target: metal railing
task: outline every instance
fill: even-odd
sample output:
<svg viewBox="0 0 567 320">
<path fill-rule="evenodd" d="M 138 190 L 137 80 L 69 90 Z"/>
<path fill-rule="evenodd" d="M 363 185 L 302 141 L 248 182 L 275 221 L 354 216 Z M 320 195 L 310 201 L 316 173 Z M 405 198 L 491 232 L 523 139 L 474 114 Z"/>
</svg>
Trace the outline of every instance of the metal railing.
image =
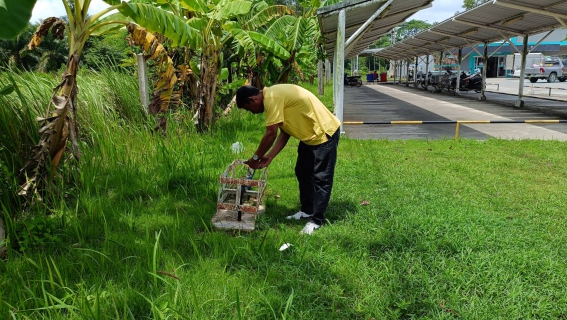
<svg viewBox="0 0 567 320">
<path fill-rule="evenodd" d="M 455 121 L 451 120 L 429 121 L 399 121 L 396 120 L 392 121 L 373 121 L 369 122 L 357 121 L 344 121 L 342 125 L 394 125 L 409 124 L 413 125 L 420 124 L 456 124 L 455 135 L 455 139 L 459 139 L 459 132 L 461 124 L 534 124 L 567 123 L 567 120 L 457 120 Z"/>
<path fill-rule="evenodd" d="M 548 96 L 551 96 L 551 90 L 554 89 L 565 91 L 567 91 L 567 88 L 549 87 L 544 87 L 529 85 L 523 87 L 526 87 L 531 88 L 532 93 L 533 95 L 533 90 L 534 88 L 539 89 L 548 89 L 549 91 Z"/>
<path fill-rule="evenodd" d="M 499 91 L 499 88 L 500 84 L 498 84 L 486 83 L 487 86 L 492 85 L 498 86 L 497 87 L 496 91 Z"/>
</svg>

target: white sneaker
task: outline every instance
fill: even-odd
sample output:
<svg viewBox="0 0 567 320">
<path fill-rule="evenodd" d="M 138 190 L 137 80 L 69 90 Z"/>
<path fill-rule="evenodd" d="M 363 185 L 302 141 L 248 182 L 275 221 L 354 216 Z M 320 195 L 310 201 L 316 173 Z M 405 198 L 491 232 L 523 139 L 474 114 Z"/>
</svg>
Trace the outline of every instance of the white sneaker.
<svg viewBox="0 0 567 320">
<path fill-rule="evenodd" d="M 285 217 L 288 219 L 293 219 L 297 220 L 309 218 L 313 215 L 309 215 L 303 212 L 304 211 L 300 211 L 292 215 Z"/>
<path fill-rule="evenodd" d="M 305 234 L 310 235 L 316 230 L 320 228 L 321 226 L 317 224 L 312 222 L 308 222 L 305 226 L 300 232 L 300 234 Z"/>
</svg>

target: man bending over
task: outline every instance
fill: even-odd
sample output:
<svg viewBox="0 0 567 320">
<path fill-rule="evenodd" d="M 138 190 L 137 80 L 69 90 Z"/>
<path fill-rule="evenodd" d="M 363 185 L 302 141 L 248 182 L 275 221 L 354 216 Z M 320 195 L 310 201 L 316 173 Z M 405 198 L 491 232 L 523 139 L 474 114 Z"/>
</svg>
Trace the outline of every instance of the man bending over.
<svg viewBox="0 0 567 320">
<path fill-rule="evenodd" d="M 287 217 L 289 219 L 309 219 L 301 233 L 310 235 L 324 224 L 325 220 L 324 215 L 329 202 L 333 184 L 334 172 L 337 156 L 337 148 L 340 136 L 340 121 L 322 103 L 317 97 L 307 90 L 299 86 L 291 84 L 279 84 L 261 90 L 252 86 L 243 86 L 237 90 L 236 101 L 238 108 L 244 109 L 255 114 L 266 112 L 266 131 L 255 153 L 248 161 L 248 165 L 254 169 L 267 167 L 288 142 L 291 135 L 300 140 L 295 170 L 299 186 L 301 210 L 295 214 Z"/>
</svg>

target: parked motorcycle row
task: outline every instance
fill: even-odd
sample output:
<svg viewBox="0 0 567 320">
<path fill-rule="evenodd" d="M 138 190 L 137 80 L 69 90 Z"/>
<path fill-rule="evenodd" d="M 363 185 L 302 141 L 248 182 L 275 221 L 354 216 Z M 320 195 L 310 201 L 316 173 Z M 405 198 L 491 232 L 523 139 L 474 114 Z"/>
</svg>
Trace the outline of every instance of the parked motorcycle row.
<svg viewBox="0 0 567 320">
<path fill-rule="evenodd" d="M 435 92 L 441 92 L 446 91 L 450 93 L 455 93 L 457 89 L 457 74 L 451 70 L 447 69 L 444 73 L 435 75 L 428 71 L 427 77 L 422 71 L 418 71 L 416 75 L 416 82 L 414 82 L 414 86 L 426 89 L 433 87 Z M 474 91 L 478 93 L 481 92 L 483 84 L 482 81 L 482 75 L 479 69 L 474 72 L 468 72 L 462 71 L 459 77 L 460 84 L 460 91 Z"/>
<path fill-rule="evenodd" d="M 362 86 L 362 83 L 361 76 L 346 76 L 345 74 L 344 81 L 344 85 L 353 87 L 354 86 L 358 87 Z"/>
</svg>

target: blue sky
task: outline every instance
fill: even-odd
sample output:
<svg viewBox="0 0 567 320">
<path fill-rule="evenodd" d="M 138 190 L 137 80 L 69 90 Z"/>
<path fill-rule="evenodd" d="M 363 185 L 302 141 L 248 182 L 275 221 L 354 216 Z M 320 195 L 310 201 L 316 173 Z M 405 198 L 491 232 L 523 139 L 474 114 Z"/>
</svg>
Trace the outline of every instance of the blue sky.
<svg viewBox="0 0 567 320">
<path fill-rule="evenodd" d="M 31 22 L 38 22 L 38 20 L 42 20 L 49 17 L 59 17 L 65 15 L 65 10 L 61 0 L 38 0 L 33 10 L 32 15 Z M 109 7 L 101 0 L 92 0 L 89 12 L 91 14 L 98 12 L 104 8 Z"/>
<path fill-rule="evenodd" d="M 441 22 L 453 16 L 458 11 L 463 11 L 462 6 L 463 0 L 434 0 L 433 5 L 431 8 L 423 10 L 415 14 L 412 18 L 413 19 L 425 20 L 431 23 L 434 22 Z M 31 21 L 34 22 L 53 16 L 57 17 L 65 15 L 64 7 L 61 0 L 38 0 L 33 12 Z M 90 14 L 96 13 L 97 12 L 108 6 L 101 0 L 92 0 Z"/>
</svg>

